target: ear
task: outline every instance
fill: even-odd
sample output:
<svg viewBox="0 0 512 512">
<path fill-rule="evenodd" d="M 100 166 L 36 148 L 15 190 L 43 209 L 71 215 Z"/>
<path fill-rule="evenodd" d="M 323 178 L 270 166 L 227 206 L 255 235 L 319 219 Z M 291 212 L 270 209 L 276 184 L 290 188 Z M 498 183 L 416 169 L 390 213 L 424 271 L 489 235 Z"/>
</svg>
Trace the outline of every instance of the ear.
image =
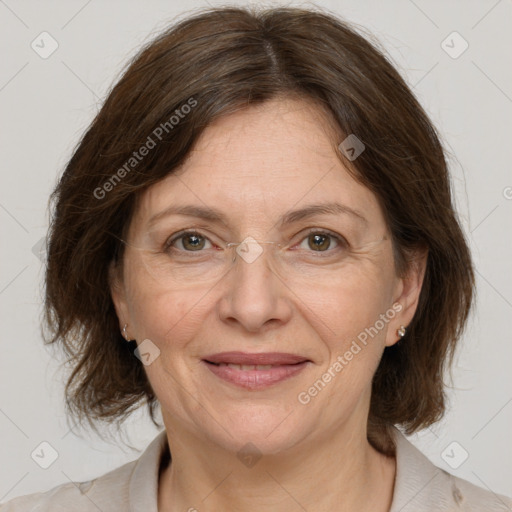
<svg viewBox="0 0 512 512">
<path fill-rule="evenodd" d="M 425 274 L 428 257 L 428 249 L 417 249 L 408 260 L 408 267 L 404 276 L 398 279 L 393 304 L 400 305 L 400 309 L 393 307 L 398 312 L 389 325 L 386 337 L 386 346 L 394 345 L 401 337 L 396 332 L 402 325 L 407 328 L 413 318 L 417 308 Z"/>
<path fill-rule="evenodd" d="M 111 261 L 108 272 L 109 286 L 111 295 L 119 322 L 120 330 L 122 330 L 125 324 L 129 324 L 129 319 L 128 308 L 126 300 L 126 294 L 121 269 L 115 261 Z"/>
</svg>

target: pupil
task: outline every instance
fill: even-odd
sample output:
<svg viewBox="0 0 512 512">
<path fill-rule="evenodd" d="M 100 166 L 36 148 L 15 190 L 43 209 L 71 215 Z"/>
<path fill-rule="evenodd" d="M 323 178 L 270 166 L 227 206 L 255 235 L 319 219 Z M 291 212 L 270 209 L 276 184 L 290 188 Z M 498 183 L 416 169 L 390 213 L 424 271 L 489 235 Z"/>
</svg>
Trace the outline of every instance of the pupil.
<svg viewBox="0 0 512 512">
<path fill-rule="evenodd" d="M 313 248 L 316 250 L 321 249 L 328 248 L 329 244 L 328 239 L 325 235 L 314 235 L 314 243 Z M 322 241 L 325 242 L 322 245 Z M 320 244 L 317 243 L 320 242 Z"/>
<path fill-rule="evenodd" d="M 202 245 L 200 241 L 200 237 L 196 235 L 188 235 L 190 236 L 186 237 L 186 241 L 187 241 L 185 245 L 189 245 L 193 248 L 200 248 Z M 192 241 L 192 242 L 190 245 L 189 242 Z"/>
</svg>

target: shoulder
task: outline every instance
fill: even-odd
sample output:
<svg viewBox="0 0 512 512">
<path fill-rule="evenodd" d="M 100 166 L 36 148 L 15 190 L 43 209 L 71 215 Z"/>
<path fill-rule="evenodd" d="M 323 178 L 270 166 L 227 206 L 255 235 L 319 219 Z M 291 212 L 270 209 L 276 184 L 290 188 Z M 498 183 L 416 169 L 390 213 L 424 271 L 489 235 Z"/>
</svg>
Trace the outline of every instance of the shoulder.
<svg viewBox="0 0 512 512">
<path fill-rule="evenodd" d="M 454 476 L 445 472 L 454 490 L 458 495 L 456 499 L 458 498 L 466 508 L 462 507 L 463 510 L 474 511 L 503 511 L 512 512 L 512 499 L 508 497 L 486 490 L 460 478 Z"/>
<path fill-rule="evenodd" d="M 103 510 L 102 505 L 121 506 L 128 502 L 127 497 L 128 483 L 137 461 L 133 461 L 99 477 L 93 480 L 84 482 L 71 482 L 57 486 L 46 492 L 40 492 L 18 497 L 0 506 L 0 512 L 33 512 L 68 511 L 85 512 Z"/>
<path fill-rule="evenodd" d="M 405 437 L 402 433 L 396 430 L 395 435 L 397 467 L 393 502 L 390 512 L 425 512 L 435 510 L 439 512 L 512 512 L 512 499 L 479 487 L 465 480 L 451 474 L 436 466 L 409 441 Z"/>
<path fill-rule="evenodd" d="M 139 458 L 115 469 L 93 480 L 84 482 L 71 482 L 57 486 L 47 492 L 41 492 L 15 498 L 0 506 L 0 512 L 70 512 L 97 512 L 101 510 L 117 511 L 138 510 L 140 505 L 145 504 L 143 510 L 150 512 L 156 512 L 158 477 L 159 464 L 167 446 L 166 439 L 166 434 L 164 430 L 154 439 Z"/>
</svg>

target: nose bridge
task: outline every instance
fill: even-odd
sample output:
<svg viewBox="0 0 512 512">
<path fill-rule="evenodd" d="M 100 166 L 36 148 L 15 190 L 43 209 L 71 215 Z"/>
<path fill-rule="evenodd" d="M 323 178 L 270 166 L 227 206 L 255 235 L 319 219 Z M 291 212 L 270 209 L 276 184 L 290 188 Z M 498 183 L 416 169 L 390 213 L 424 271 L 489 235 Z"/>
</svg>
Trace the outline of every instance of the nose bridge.
<svg viewBox="0 0 512 512">
<path fill-rule="evenodd" d="M 278 269 L 280 266 L 276 260 L 280 256 L 276 255 L 281 244 L 276 242 L 261 240 L 257 240 L 252 237 L 247 237 L 241 242 L 230 244 L 232 253 L 230 259 L 230 263 L 232 270 L 237 274 L 236 283 L 238 289 L 243 283 L 249 283 L 251 290 L 259 290 L 259 293 L 267 293 L 273 288 L 272 283 L 272 276 L 278 273 Z"/>
<path fill-rule="evenodd" d="M 232 261 L 236 261 L 236 259 L 241 259 L 246 263 L 250 264 L 257 260 L 265 251 L 273 253 L 280 245 L 277 242 L 257 240 L 250 236 L 247 236 L 242 242 L 227 244 L 232 247 L 233 252 Z M 273 257 L 274 253 L 269 256 Z"/>
<path fill-rule="evenodd" d="M 275 274 L 275 266 L 270 263 L 273 255 L 267 253 L 276 251 L 278 243 L 257 240 L 248 236 L 243 242 L 228 244 L 233 253 L 231 260 L 231 281 L 228 294 L 221 303 L 221 317 L 236 319 L 249 330 L 255 331 L 271 319 L 284 321 L 289 318 L 290 311 L 285 298 L 281 296 L 281 289 L 280 280 Z"/>
</svg>

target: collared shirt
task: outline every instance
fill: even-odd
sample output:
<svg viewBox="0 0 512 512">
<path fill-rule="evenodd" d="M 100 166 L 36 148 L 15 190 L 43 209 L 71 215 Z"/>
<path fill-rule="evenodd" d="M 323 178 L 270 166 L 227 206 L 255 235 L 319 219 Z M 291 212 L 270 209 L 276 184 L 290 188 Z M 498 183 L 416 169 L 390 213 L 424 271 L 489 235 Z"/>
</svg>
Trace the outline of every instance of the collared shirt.
<svg viewBox="0 0 512 512">
<path fill-rule="evenodd" d="M 37 493 L 16 498 L 0 506 L 1 512 L 99 512 L 157 512 L 159 471 L 163 458 L 170 456 L 165 429 L 150 444 L 139 458 L 91 481 L 78 483 L 66 483 L 43 493 Z M 392 504 L 389 512 L 512 512 L 512 499 L 480 488 L 437 467 L 410 442 L 398 429 L 394 429 L 397 467 Z"/>
</svg>

